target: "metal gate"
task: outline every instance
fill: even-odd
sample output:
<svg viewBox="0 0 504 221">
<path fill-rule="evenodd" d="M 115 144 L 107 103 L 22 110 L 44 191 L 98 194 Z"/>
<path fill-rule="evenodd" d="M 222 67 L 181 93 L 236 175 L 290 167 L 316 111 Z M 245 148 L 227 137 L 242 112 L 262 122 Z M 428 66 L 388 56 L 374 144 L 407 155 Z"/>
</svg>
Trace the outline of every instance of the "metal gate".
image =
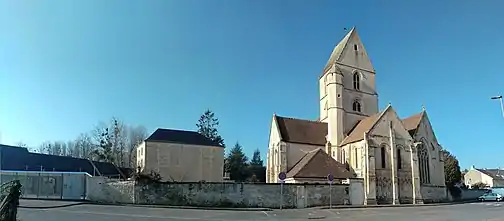
<svg viewBox="0 0 504 221">
<path fill-rule="evenodd" d="M 86 177 L 82 176 L 75 176 L 71 174 L 63 174 L 63 186 L 62 199 L 79 200 L 85 199 L 86 191 Z"/>
</svg>

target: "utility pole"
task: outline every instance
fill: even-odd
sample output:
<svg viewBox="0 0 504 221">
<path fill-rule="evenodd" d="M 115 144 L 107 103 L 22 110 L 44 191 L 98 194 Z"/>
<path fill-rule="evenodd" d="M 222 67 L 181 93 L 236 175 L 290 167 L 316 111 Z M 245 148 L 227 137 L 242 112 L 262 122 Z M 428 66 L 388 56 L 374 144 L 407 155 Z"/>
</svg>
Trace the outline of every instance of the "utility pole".
<svg viewBox="0 0 504 221">
<path fill-rule="evenodd" d="M 504 119 L 504 108 L 503 97 L 504 96 L 501 95 L 497 96 L 491 97 L 492 100 L 498 100 L 500 101 L 501 111 L 503 117 Z"/>
</svg>

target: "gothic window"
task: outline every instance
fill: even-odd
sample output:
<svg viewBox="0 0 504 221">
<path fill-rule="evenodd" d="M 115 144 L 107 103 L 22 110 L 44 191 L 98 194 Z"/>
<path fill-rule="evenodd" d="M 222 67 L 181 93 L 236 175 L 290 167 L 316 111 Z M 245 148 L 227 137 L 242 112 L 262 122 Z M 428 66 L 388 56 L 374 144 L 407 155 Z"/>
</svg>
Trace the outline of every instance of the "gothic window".
<svg viewBox="0 0 504 221">
<path fill-rule="evenodd" d="M 355 100 L 353 103 L 352 107 L 353 111 L 361 112 L 361 102 L 360 104 L 359 100 Z"/>
<path fill-rule="evenodd" d="M 359 168 L 359 167 L 358 158 L 359 160 L 358 153 L 358 149 L 355 149 L 355 168 Z"/>
<path fill-rule="evenodd" d="M 357 71 L 355 74 L 354 72 L 353 79 L 353 88 L 356 90 L 360 90 L 360 75 Z"/>
<path fill-rule="evenodd" d="M 386 151 L 385 146 L 381 146 L 380 151 L 381 149 L 381 168 L 385 169 L 386 167 Z"/>
<path fill-rule="evenodd" d="M 398 169 L 402 169 L 402 163 L 401 154 L 400 147 L 398 147 L 397 150 L 397 167 Z"/>
<path fill-rule="evenodd" d="M 430 182 L 429 160 L 429 156 L 427 148 L 422 144 L 418 146 L 418 159 L 419 165 L 418 163 L 419 168 L 420 182 L 423 184 L 429 184 Z"/>
</svg>

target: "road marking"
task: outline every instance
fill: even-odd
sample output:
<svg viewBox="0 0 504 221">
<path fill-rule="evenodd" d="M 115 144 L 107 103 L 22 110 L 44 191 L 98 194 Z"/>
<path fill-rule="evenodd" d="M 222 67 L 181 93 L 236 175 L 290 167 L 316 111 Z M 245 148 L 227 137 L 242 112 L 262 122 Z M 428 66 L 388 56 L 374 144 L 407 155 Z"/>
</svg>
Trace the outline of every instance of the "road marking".
<svg viewBox="0 0 504 221">
<path fill-rule="evenodd" d="M 268 217 L 271 216 L 265 211 L 260 211 Z"/>
<path fill-rule="evenodd" d="M 98 215 L 119 216 L 126 217 L 147 218 L 170 219 L 191 220 L 200 220 L 221 221 L 229 221 L 225 219 L 215 219 L 203 218 L 187 217 L 183 217 L 163 216 L 148 215 L 134 214 L 122 214 L 116 213 L 96 212 L 81 211 L 61 210 L 56 210 L 59 212 L 74 213 L 87 214 Z M 55 210 L 51 210 L 51 212 L 55 212 Z"/>
</svg>

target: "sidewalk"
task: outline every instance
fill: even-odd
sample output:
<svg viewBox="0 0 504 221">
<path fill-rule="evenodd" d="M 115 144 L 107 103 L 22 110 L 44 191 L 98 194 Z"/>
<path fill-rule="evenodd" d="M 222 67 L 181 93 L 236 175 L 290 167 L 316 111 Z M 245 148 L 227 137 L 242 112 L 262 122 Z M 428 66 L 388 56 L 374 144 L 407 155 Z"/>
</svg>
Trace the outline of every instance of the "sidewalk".
<svg viewBox="0 0 504 221">
<path fill-rule="evenodd" d="M 330 206 L 317 207 L 315 208 L 322 209 L 342 209 L 363 208 L 375 208 L 388 207 L 386 208 L 393 207 L 416 207 L 435 206 L 452 205 L 470 203 L 479 202 L 476 200 L 469 200 L 465 201 L 458 201 L 454 202 L 438 203 L 418 204 L 398 204 L 394 205 L 390 204 L 378 205 L 335 205 L 330 208 L 328 207 Z"/>
</svg>

